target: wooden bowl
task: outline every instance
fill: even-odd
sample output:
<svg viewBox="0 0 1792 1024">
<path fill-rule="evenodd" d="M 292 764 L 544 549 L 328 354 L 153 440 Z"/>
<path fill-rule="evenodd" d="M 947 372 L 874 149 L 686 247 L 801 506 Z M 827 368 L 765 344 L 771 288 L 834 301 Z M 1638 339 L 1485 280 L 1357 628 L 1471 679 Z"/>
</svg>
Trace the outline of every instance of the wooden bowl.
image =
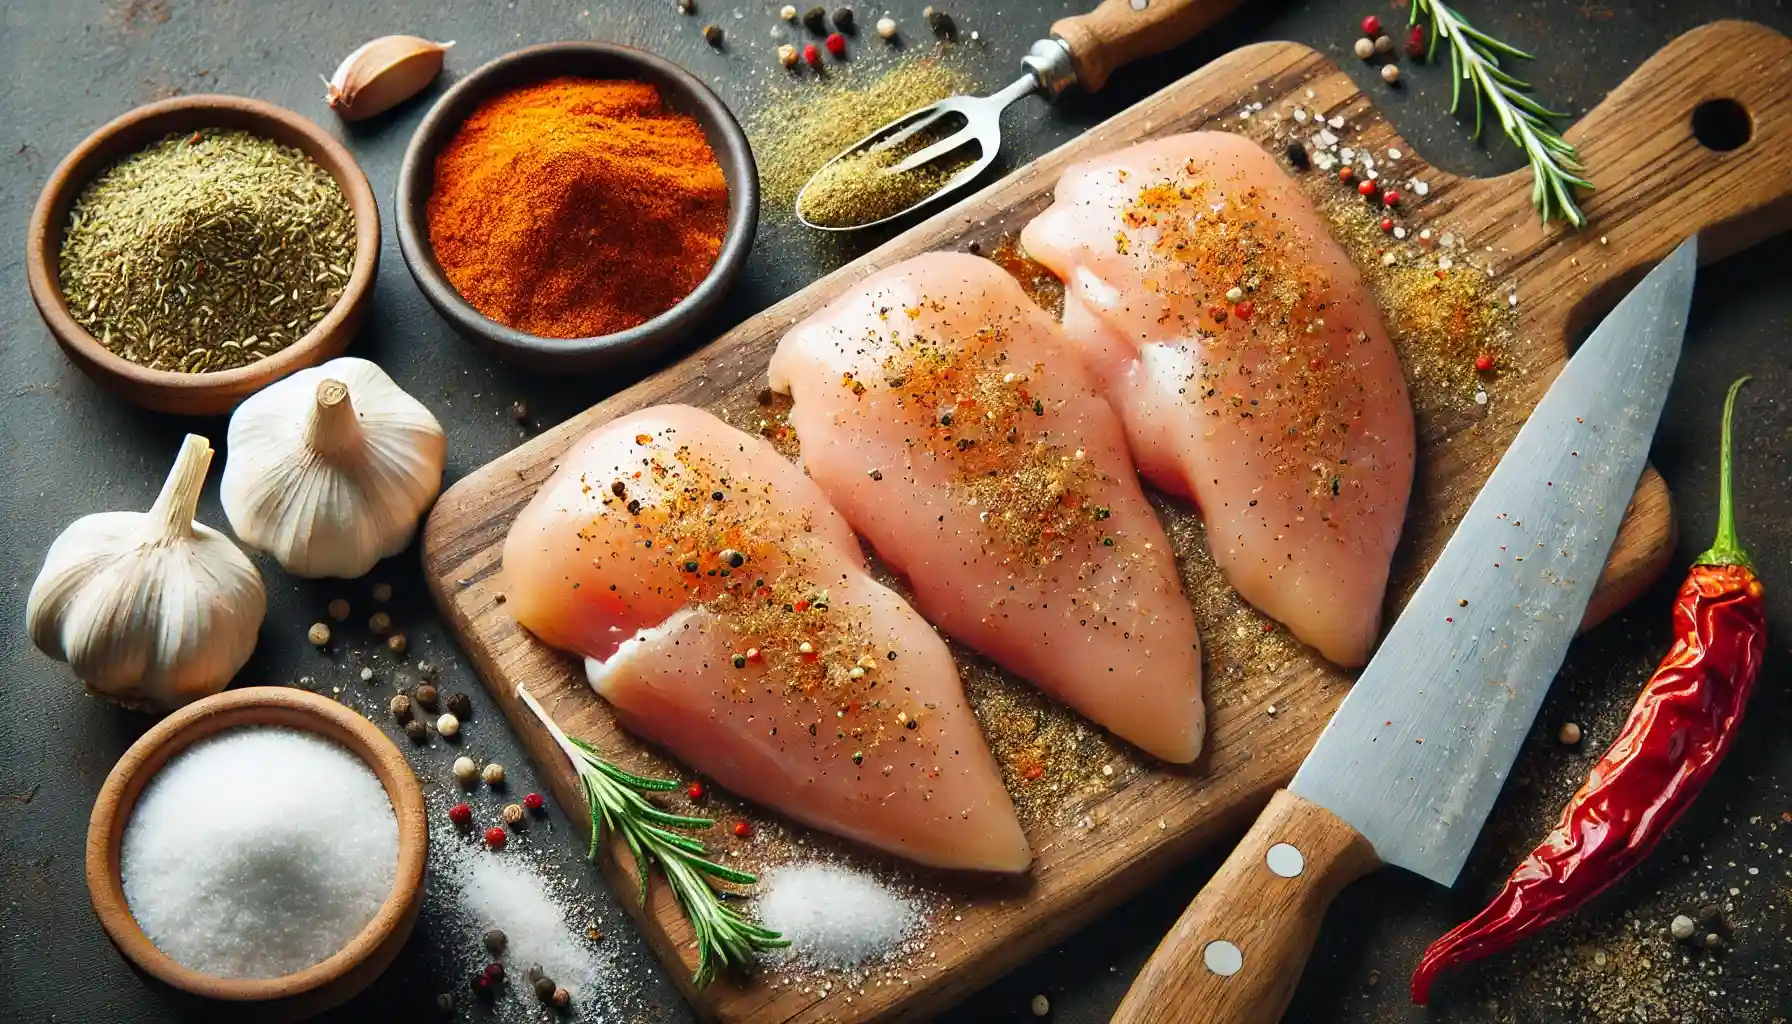
<svg viewBox="0 0 1792 1024">
<path fill-rule="evenodd" d="M 410 272 L 431 304 L 463 335 L 503 358 L 537 370 L 586 371 L 601 369 L 653 354 L 688 338 L 723 297 L 747 259 L 757 226 L 759 199 L 758 171 L 744 132 L 727 106 L 696 76 L 662 57 L 624 46 L 590 42 L 566 42 L 529 47 L 495 59 L 461 80 L 441 97 L 413 135 L 402 164 L 397 191 L 396 216 L 400 248 Z M 545 338 L 519 331 L 487 318 L 457 293 L 436 258 L 430 241 L 427 213 L 437 156 L 479 105 L 497 93 L 555 76 L 638 80 L 656 85 L 666 106 L 695 119 L 701 127 L 723 171 L 729 191 L 728 227 L 716 262 L 699 286 L 669 310 L 633 328 L 607 335 L 576 339 Z"/>
<path fill-rule="evenodd" d="M 48 328 L 70 358 L 98 383 L 131 402 L 157 411 L 193 415 L 221 415 L 266 384 L 341 353 L 357 330 L 367 310 L 378 265 L 380 232 L 377 204 L 364 174 L 346 149 L 314 123 L 286 109 L 258 100 L 220 95 L 194 95 L 161 101 L 133 109 L 91 134 L 62 161 L 43 188 L 29 222 L 26 257 L 30 292 Z M 352 208 L 357 229 L 354 271 L 335 307 L 305 335 L 280 351 L 244 367 L 216 372 L 194 373 L 151 369 L 131 362 L 108 349 L 72 318 L 59 286 L 60 252 L 69 210 L 91 179 L 116 161 L 168 135 L 205 128 L 238 128 L 299 149 L 334 176 Z"/>
<path fill-rule="evenodd" d="M 233 1019 L 290 1020 L 312 1015 L 344 1002 L 367 986 L 388 967 L 412 931 L 421 906 L 428 839 L 426 812 L 420 787 L 406 759 L 378 728 L 348 708 L 310 692 L 284 687 L 251 687 L 226 691 L 177 710 L 146 732 L 113 767 L 92 810 L 85 854 L 85 872 L 92 902 L 101 924 L 117 948 L 143 972 L 177 991 L 214 1001 L 212 1010 L 228 1010 Z M 267 724 L 305 730 L 336 742 L 363 760 L 382 782 L 397 818 L 398 858 L 392 890 L 376 915 L 346 947 L 315 966 L 283 977 L 260 979 L 220 978 L 185 968 L 154 946 L 131 913 L 123 890 L 120 863 L 124 829 L 146 784 L 168 760 L 193 743 L 229 728 Z"/>
</svg>

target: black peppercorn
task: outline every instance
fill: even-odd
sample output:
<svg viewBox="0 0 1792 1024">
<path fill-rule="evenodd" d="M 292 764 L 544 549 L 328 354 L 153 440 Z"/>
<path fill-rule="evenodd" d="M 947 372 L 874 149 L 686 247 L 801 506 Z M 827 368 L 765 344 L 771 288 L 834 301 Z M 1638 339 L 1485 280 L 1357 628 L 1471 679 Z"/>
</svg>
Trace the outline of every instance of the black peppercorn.
<svg viewBox="0 0 1792 1024">
<path fill-rule="evenodd" d="M 703 27 L 702 32 L 704 40 L 713 48 L 721 48 L 723 37 L 723 31 L 719 26 L 712 23 Z"/>
<path fill-rule="evenodd" d="M 1290 142 L 1286 149 L 1286 155 L 1290 163 L 1296 170 L 1304 171 L 1310 168 L 1310 159 L 1304 146 L 1298 142 Z"/>
<path fill-rule="evenodd" d="M 483 938 L 483 943 L 486 949 L 494 955 L 501 954 L 507 945 L 507 936 L 502 930 L 494 928 L 484 933 Z"/>
<path fill-rule="evenodd" d="M 439 1011 L 443 1013 L 452 1013 L 454 1007 L 454 1003 L 452 993 L 444 992 L 436 995 L 436 1004 Z"/>
<path fill-rule="evenodd" d="M 924 16 L 931 29 L 936 36 L 951 41 L 956 39 L 957 31 L 955 23 L 949 15 L 930 6 L 924 9 Z"/>
<path fill-rule="evenodd" d="M 532 983 L 536 982 L 545 977 L 544 968 L 538 964 L 533 964 L 526 969 L 525 974 L 526 979 Z"/>
<path fill-rule="evenodd" d="M 543 976 L 534 980 L 533 984 L 534 990 L 539 999 L 545 1002 L 550 1002 L 557 987 L 556 983 L 550 978 Z"/>
<path fill-rule="evenodd" d="M 854 32 L 856 27 L 853 10 L 849 7 L 840 7 L 833 12 L 833 24 L 838 31 L 849 34 Z"/>
<path fill-rule="evenodd" d="M 429 733 L 423 722 L 416 719 L 413 719 L 405 723 L 404 730 L 408 738 L 414 743 L 421 744 L 427 742 Z"/>
<path fill-rule="evenodd" d="M 456 692 L 449 695 L 447 699 L 447 710 L 458 718 L 465 720 L 471 717 L 472 708 L 470 699 L 465 693 Z"/>
<path fill-rule="evenodd" d="M 437 706 L 438 694 L 437 688 L 433 685 L 427 683 L 418 686 L 414 693 L 413 698 L 417 704 L 429 710 L 435 710 Z"/>
<path fill-rule="evenodd" d="M 802 17 L 803 24 L 813 33 L 818 35 L 825 34 L 826 30 L 827 12 L 825 8 L 820 6 L 816 6 L 807 10 Z"/>
<path fill-rule="evenodd" d="M 676 0 L 676 6 L 680 13 L 687 15 L 691 15 L 695 13 L 696 7 L 694 0 Z"/>
</svg>

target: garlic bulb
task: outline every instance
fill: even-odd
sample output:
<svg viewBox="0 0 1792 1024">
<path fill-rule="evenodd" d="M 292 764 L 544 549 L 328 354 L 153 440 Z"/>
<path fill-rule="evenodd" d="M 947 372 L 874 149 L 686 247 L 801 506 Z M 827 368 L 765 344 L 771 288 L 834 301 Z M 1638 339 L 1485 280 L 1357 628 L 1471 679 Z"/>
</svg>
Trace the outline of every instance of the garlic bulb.
<svg viewBox="0 0 1792 1024">
<path fill-rule="evenodd" d="M 224 534 L 194 521 L 196 506 L 213 454 L 208 439 L 189 434 L 151 511 L 90 514 L 72 523 L 53 543 L 28 598 L 27 623 L 32 642 L 48 655 L 67 662 L 91 689 L 129 704 L 167 710 L 223 690 L 253 651 L 267 604 L 261 577 L 246 555 Z"/>
<path fill-rule="evenodd" d="M 232 416 L 228 432 L 229 454 L 222 481 L 222 503 L 232 529 L 246 545 L 270 552 L 286 570 L 302 577 L 358 577 L 408 545 L 420 517 L 439 491 L 446 448 L 444 429 L 423 405 L 403 391 L 374 363 L 354 358 L 340 358 L 291 375 L 245 400 Z"/>
</svg>

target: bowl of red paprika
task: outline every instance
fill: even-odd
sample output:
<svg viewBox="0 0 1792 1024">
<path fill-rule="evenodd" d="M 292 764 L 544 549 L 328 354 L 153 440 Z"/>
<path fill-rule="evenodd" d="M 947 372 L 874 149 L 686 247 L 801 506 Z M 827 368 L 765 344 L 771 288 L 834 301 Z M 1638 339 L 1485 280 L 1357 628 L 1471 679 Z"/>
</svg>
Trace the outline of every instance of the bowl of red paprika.
<svg viewBox="0 0 1792 1024">
<path fill-rule="evenodd" d="M 631 362 L 687 339 L 720 301 L 746 260 L 757 225 L 759 177 L 745 133 L 724 103 L 693 74 L 657 55 L 611 43 L 569 42 L 529 47 L 495 59 L 469 75 L 442 96 L 413 135 L 399 175 L 396 208 L 400 250 L 421 291 L 458 332 L 501 357 L 537 370 L 591 371 Z"/>
</svg>

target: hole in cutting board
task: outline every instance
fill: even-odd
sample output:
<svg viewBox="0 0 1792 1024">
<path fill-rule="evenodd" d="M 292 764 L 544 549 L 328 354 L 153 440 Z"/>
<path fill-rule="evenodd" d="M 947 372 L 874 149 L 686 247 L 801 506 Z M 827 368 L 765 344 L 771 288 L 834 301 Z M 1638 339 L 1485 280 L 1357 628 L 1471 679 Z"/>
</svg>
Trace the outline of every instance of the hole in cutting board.
<svg viewBox="0 0 1792 1024">
<path fill-rule="evenodd" d="M 1735 150 L 1748 142 L 1752 135 L 1752 119 L 1745 107 L 1733 99 L 1724 98 L 1707 101 L 1698 105 L 1692 113 L 1691 122 L 1694 135 L 1701 144 L 1714 151 L 1725 152 Z"/>
</svg>

